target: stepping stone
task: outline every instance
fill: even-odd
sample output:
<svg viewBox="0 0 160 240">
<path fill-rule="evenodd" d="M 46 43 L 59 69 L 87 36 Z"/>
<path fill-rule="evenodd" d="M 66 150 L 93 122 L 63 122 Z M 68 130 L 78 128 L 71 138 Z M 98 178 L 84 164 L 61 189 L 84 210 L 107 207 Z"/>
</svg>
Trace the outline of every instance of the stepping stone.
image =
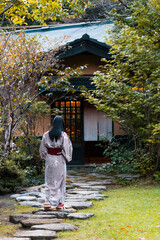
<svg viewBox="0 0 160 240">
<path fill-rule="evenodd" d="M 21 225 L 25 228 L 29 228 L 34 225 L 48 224 L 55 223 L 60 223 L 64 220 L 62 219 L 58 219 L 55 218 L 51 219 L 32 219 L 22 220 L 20 221 Z"/>
<path fill-rule="evenodd" d="M 68 214 L 67 218 L 72 219 L 87 219 L 94 216 L 94 214 L 92 213 L 70 213 L 72 214 Z"/>
<path fill-rule="evenodd" d="M 72 202 L 78 202 L 76 201 L 81 202 L 85 202 L 91 200 L 98 200 L 96 201 L 100 200 L 103 200 L 104 199 L 102 194 L 102 196 L 95 196 L 89 195 L 88 197 L 83 195 L 79 197 L 75 195 L 71 197 L 67 197 L 65 201 L 65 203 Z"/>
<path fill-rule="evenodd" d="M 86 183 L 92 186 L 99 185 L 107 185 L 111 184 L 114 179 L 110 179 L 112 180 L 105 180 L 92 182 L 92 181 Z"/>
<path fill-rule="evenodd" d="M 19 238 L 15 237 L 0 237 L 0 240 L 31 240 L 31 238 L 21 238 L 17 237 Z"/>
<path fill-rule="evenodd" d="M 47 211 L 43 209 L 45 208 L 38 208 L 40 209 L 33 210 L 32 213 L 34 214 L 41 213 L 42 215 L 45 214 L 43 215 L 48 214 L 46 215 L 50 214 L 51 214 L 51 215 L 56 213 L 59 212 L 73 213 L 77 211 L 73 208 L 64 209 L 60 210 L 62 209 L 58 210 L 51 210 Z"/>
<path fill-rule="evenodd" d="M 100 191 L 94 191 L 88 190 L 88 191 L 85 189 L 79 189 L 81 190 L 75 189 L 77 190 L 73 189 L 75 190 L 71 190 L 67 192 L 74 194 L 78 194 L 87 195 L 87 196 L 91 194 L 100 194 Z"/>
<path fill-rule="evenodd" d="M 16 200 L 19 201 L 35 201 L 37 198 L 33 196 L 19 196 L 21 197 L 17 197 Z"/>
<path fill-rule="evenodd" d="M 81 180 L 79 181 L 84 180 L 88 180 L 90 178 L 86 177 L 80 175 L 78 176 L 73 176 L 69 177 L 69 180 L 74 179 L 72 180 L 79 179 Z"/>
<path fill-rule="evenodd" d="M 71 231 L 78 230 L 78 228 L 76 226 L 72 225 L 69 223 L 62 223 L 56 224 L 57 223 L 53 224 L 47 224 L 39 225 L 35 225 L 30 228 L 33 230 L 43 230 L 58 231 L 56 232 L 63 231 Z"/>
<path fill-rule="evenodd" d="M 34 230 L 36 231 L 30 230 L 32 231 L 23 231 L 16 233 L 16 236 L 19 237 L 28 237 L 34 240 L 36 239 L 40 240 L 39 239 L 47 240 L 45 239 L 52 239 L 57 238 L 57 235 L 55 231 L 50 231 L 38 230 Z"/>
<path fill-rule="evenodd" d="M 47 212 L 43 214 L 47 216 L 50 215 L 52 215 L 54 219 L 55 218 L 67 218 L 67 217 L 69 213 L 70 212 L 64 212 L 60 211 L 62 212 L 58 211 L 56 211 L 54 212 L 51 213 L 50 211 L 49 213 Z M 41 216 L 42 212 L 38 212 L 33 215 L 39 215 L 40 214 Z"/>
<path fill-rule="evenodd" d="M 103 200 L 104 197 L 108 198 L 108 196 L 107 195 L 99 194 L 91 194 L 87 196 L 88 195 L 76 194 L 67 194 L 66 200 L 68 198 L 72 198 L 76 199 L 80 198 L 84 198 L 88 200 L 93 200 L 91 199 L 96 200 L 100 200 L 98 199 L 99 197 L 101 201 L 102 199 Z"/>
<path fill-rule="evenodd" d="M 77 184 L 77 188 L 78 186 L 79 188 L 78 190 L 82 190 L 80 188 L 81 188 L 92 190 L 92 189 L 95 190 L 106 190 L 106 187 L 104 186 L 94 186 L 82 184 L 80 185 Z"/>
<path fill-rule="evenodd" d="M 23 205 L 29 205 L 33 207 L 42 207 L 43 205 L 43 204 L 36 201 L 21 201 L 23 202 L 19 202 L 18 204 Z"/>
<path fill-rule="evenodd" d="M 70 197 L 65 199 L 65 203 L 78 202 L 76 201 L 81 202 L 86 202 L 87 200 L 87 198 L 73 198 L 73 195 L 71 199 Z"/>
<path fill-rule="evenodd" d="M 37 201 L 40 203 L 45 203 L 45 198 L 37 198 Z"/>
<path fill-rule="evenodd" d="M 30 194 L 27 193 L 23 193 L 25 194 L 14 194 L 9 197 L 12 199 L 16 199 L 18 197 L 24 196 L 28 196 Z"/>
<path fill-rule="evenodd" d="M 20 223 L 21 220 L 30 219 L 51 219 L 55 218 L 55 215 L 43 215 L 27 214 L 13 214 L 15 215 L 10 215 L 9 217 L 9 221 L 12 223 L 16 223 L 14 224 Z"/>
<path fill-rule="evenodd" d="M 72 207 L 76 209 L 84 209 L 89 208 L 93 206 L 93 203 L 91 202 L 73 202 L 71 203 L 66 203 L 65 206 L 68 207 Z"/>
</svg>

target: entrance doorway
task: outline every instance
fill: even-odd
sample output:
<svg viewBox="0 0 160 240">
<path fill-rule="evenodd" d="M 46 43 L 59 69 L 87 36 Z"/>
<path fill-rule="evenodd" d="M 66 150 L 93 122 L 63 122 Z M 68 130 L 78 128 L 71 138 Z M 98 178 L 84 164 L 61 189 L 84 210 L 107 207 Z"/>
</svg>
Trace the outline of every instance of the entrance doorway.
<svg viewBox="0 0 160 240">
<path fill-rule="evenodd" d="M 84 150 L 83 143 L 84 145 L 83 136 L 83 123 L 82 106 L 82 102 L 77 100 L 73 101 L 56 101 L 54 105 L 54 107 L 60 110 L 61 112 L 61 116 L 62 116 L 64 120 L 66 133 L 67 133 L 71 140 L 73 145 L 73 160 L 69 163 L 67 164 L 76 165 L 80 165 L 84 164 Z"/>
</svg>

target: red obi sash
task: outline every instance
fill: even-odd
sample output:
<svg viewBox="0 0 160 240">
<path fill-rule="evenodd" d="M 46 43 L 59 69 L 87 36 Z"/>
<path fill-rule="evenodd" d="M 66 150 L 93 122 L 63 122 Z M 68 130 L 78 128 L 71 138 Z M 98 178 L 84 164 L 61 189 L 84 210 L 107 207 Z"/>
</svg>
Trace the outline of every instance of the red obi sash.
<svg viewBox="0 0 160 240">
<path fill-rule="evenodd" d="M 62 155 L 62 149 L 60 148 L 48 148 L 48 154 L 53 155 Z"/>
</svg>

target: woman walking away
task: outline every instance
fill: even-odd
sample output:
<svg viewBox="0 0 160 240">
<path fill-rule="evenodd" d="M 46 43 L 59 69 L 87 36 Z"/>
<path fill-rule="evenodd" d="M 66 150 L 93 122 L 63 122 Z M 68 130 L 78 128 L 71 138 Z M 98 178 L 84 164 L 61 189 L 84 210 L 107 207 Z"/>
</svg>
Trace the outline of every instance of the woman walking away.
<svg viewBox="0 0 160 240">
<path fill-rule="evenodd" d="M 52 128 L 48 131 L 44 133 L 40 147 L 40 154 L 42 158 L 46 161 L 45 164 L 45 200 L 44 209 L 47 210 L 53 208 L 62 209 L 64 208 L 64 204 L 66 189 L 66 161 L 70 162 L 72 159 L 72 150 L 73 152 L 72 144 L 68 136 L 64 130 L 64 122 L 62 117 L 60 116 L 56 116 L 53 121 Z"/>
</svg>

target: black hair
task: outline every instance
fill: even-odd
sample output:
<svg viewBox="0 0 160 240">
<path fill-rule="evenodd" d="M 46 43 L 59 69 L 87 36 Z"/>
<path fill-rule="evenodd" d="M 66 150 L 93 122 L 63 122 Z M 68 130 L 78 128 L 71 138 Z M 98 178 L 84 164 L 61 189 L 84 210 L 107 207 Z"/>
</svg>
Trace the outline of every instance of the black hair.
<svg viewBox="0 0 160 240">
<path fill-rule="evenodd" d="M 49 136 L 52 141 L 55 139 L 57 141 L 61 136 L 63 130 L 64 132 L 64 121 L 62 117 L 58 115 L 53 119 L 52 127 L 49 132 Z"/>
</svg>

